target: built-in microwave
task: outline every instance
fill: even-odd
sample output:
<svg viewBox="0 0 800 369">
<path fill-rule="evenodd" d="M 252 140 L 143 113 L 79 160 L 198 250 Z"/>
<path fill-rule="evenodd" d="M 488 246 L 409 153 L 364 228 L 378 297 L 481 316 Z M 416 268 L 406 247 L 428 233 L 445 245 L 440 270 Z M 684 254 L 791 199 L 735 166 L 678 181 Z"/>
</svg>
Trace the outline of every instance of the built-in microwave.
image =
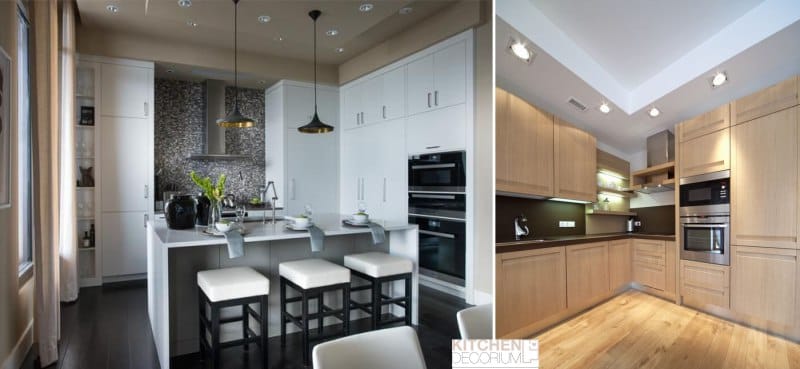
<svg viewBox="0 0 800 369">
<path fill-rule="evenodd" d="M 730 194 L 730 171 L 726 170 L 689 177 L 680 179 L 679 203 L 681 216 L 695 216 L 729 214 Z"/>
<path fill-rule="evenodd" d="M 466 151 L 457 151 L 451 152 L 417 155 L 410 156 L 408 161 L 409 185 L 409 191 L 421 191 L 444 192 L 463 193 L 466 188 Z"/>
</svg>

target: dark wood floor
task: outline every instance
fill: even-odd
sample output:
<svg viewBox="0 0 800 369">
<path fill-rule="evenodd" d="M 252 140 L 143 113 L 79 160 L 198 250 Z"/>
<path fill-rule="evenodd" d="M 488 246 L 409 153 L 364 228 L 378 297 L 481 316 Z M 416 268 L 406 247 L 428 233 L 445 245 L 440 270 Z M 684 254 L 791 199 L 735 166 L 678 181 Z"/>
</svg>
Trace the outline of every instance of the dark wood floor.
<svg viewBox="0 0 800 369">
<path fill-rule="evenodd" d="M 159 368 L 156 351 L 150 330 L 147 314 L 146 287 L 140 284 L 82 289 L 78 302 L 62 305 L 62 340 L 60 344 L 60 361 L 47 369 L 140 369 Z M 420 285 L 420 324 L 416 327 L 428 368 L 450 368 L 451 339 L 459 337 L 455 316 L 457 311 L 467 306 L 461 299 L 424 287 Z M 283 369 L 303 368 L 300 348 L 300 336 L 296 334 L 287 337 L 287 348 L 281 348 L 279 337 L 271 338 L 269 344 L 270 368 Z M 226 369 L 261 368 L 261 363 L 254 345 L 248 354 L 239 348 L 224 349 L 222 360 Z M 178 369 L 210 368 L 208 361 L 202 362 L 196 354 L 173 358 L 172 367 Z M 363 320 L 353 324 L 353 332 L 367 331 L 367 326 Z M 22 369 L 38 369 L 30 355 Z"/>
</svg>

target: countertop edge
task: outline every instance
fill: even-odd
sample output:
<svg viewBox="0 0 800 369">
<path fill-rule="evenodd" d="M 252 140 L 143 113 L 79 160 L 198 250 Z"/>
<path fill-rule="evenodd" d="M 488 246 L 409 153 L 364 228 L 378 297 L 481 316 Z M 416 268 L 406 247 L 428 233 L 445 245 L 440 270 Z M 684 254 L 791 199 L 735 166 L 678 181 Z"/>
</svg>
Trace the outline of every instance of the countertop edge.
<svg viewBox="0 0 800 369">
<path fill-rule="evenodd" d="M 670 241 L 676 241 L 675 235 L 632 234 L 628 233 L 620 234 L 604 234 L 577 236 L 568 239 L 537 241 L 527 240 L 507 242 L 500 242 L 496 243 L 495 252 L 498 254 L 519 251 L 542 249 L 552 247 L 566 246 L 591 242 L 597 242 L 610 241 L 624 239 L 648 239 Z"/>
</svg>

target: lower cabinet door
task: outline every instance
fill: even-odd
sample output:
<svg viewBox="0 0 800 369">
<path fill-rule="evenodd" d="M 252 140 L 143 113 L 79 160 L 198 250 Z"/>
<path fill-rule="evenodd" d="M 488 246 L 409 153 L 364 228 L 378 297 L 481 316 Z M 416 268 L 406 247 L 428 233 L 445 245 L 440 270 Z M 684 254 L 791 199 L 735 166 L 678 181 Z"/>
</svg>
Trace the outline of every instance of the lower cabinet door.
<svg viewBox="0 0 800 369">
<path fill-rule="evenodd" d="M 624 240 L 609 241 L 609 289 L 613 291 L 626 285 L 632 281 L 632 240 L 626 239 Z"/>
<path fill-rule="evenodd" d="M 598 242 L 593 243 L 576 245 L 566 247 L 567 279 L 567 305 L 569 309 L 578 309 L 587 307 L 603 299 L 609 294 L 608 242 Z"/>
<path fill-rule="evenodd" d="M 730 305 L 730 270 L 728 266 L 704 263 L 685 260 L 681 260 L 680 265 L 680 293 L 684 304 L 701 309 L 707 308 L 709 306 L 716 306 L 728 309 Z"/>
<path fill-rule="evenodd" d="M 666 277 L 665 265 L 639 261 L 641 260 L 634 260 L 633 265 L 633 277 L 636 282 L 642 285 L 659 290 L 664 291 L 666 283 L 665 281 Z"/>
<path fill-rule="evenodd" d="M 101 249 L 103 262 L 103 276 L 107 277 L 146 273 L 147 269 L 146 262 L 146 230 L 144 226 L 146 213 L 142 212 L 116 213 L 106 213 L 102 214 L 102 224 L 99 229 L 101 234 L 101 241 L 99 245 Z"/>
<path fill-rule="evenodd" d="M 789 249 L 766 248 L 758 247 L 733 246 L 731 256 L 731 308 L 734 312 L 743 314 L 759 320 L 753 324 L 759 325 L 763 324 L 765 329 L 781 329 L 794 327 L 796 316 L 797 273 L 798 251 Z"/>
<path fill-rule="evenodd" d="M 547 320 L 567 310 L 565 247 L 555 247 L 544 249 L 497 254 L 496 259 L 496 305 L 496 333 L 499 338 L 517 331 L 525 332 L 514 336 L 528 336 L 538 329 L 544 328 Z"/>
</svg>

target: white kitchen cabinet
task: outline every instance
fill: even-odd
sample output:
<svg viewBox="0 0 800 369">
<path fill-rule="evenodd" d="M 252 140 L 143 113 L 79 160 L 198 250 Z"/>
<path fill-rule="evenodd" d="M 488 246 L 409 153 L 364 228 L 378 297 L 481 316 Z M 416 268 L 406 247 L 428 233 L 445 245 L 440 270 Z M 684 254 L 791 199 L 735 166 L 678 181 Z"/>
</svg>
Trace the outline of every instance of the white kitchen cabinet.
<svg viewBox="0 0 800 369">
<path fill-rule="evenodd" d="M 423 57 L 408 64 L 407 76 L 407 92 L 408 114 L 410 115 L 464 103 L 466 99 L 466 83 L 467 79 L 466 72 L 467 68 L 466 41 L 462 41 L 449 46 L 432 54 Z"/>
<path fill-rule="evenodd" d="M 146 259 L 146 231 L 145 224 L 147 217 L 147 212 L 114 212 L 112 213 L 103 213 L 102 228 L 109 231 L 101 232 L 101 243 L 103 247 L 103 269 L 105 277 L 114 277 L 141 274 L 147 272 Z"/>
<path fill-rule="evenodd" d="M 407 158 L 403 141 L 396 138 L 404 136 L 404 120 L 396 120 L 372 125 L 342 133 L 341 148 L 341 173 L 342 177 L 341 206 L 341 214 L 351 214 L 357 210 L 359 205 L 363 203 L 371 217 L 382 220 L 407 221 Z"/>
<path fill-rule="evenodd" d="M 362 82 L 360 83 L 354 84 L 343 90 L 342 102 L 341 106 L 342 114 L 341 119 L 343 130 L 359 127 L 362 122 L 362 116 L 364 104 L 364 86 L 366 82 Z"/>
<path fill-rule="evenodd" d="M 148 175 L 153 165 L 152 155 L 153 124 L 152 120 L 114 117 L 101 117 L 100 146 L 101 154 L 99 158 L 100 169 L 95 173 L 102 174 L 100 190 L 102 212 L 141 212 L 147 209 L 152 194 L 151 179 Z"/>
<path fill-rule="evenodd" d="M 284 214 L 293 215 L 301 213 L 307 204 L 312 206 L 312 211 L 316 213 L 336 213 L 339 208 L 339 136 L 340 132 L 339 117 L 339 91 L 337 87 L 325 86 L 317 86 L 318 95 L 317 102 L 320 120 L 336 128 L 332 133 L 318 134 L 308 134 L 297 132 L 297 127 L 305 125 L 313 115 L 314 99 L 314 85 L 309 83 L 283 80 L 266 90 L 265 103 L 266 181 L 274 181 L 278 194 L 278 206 L 284 206 Z"/>
<path fill-rule="evenodd" d="M 153 79 L 153 69 L 151 68 L 130 65 L 102 63 L 101 67 L 100 86 L 102 99 L 100 101 L 100 114 L 106 116 L 137 118 L 145 119 L 152 117 L 153 106 L 152 101 L 154 84 Z"/>
<path fill-rule="evenodd" d="M 342 115 L 343 129 L 355 128 L 369 124 L 393 120 L 405 117 L 405 98 L 406 68 L 403 66 L 372 77 L 362 82 L 347 87 L 343 92 L 342 107 Z"/>
<path fill-rule="evenodd" d="M 436 152 L 442 152 L 460 150 L 465 150 L 467 144 L 466 105 L 462 104 L 422 114 L 407 117 L 406 144 L 408 155 Z"/>
</svg>

